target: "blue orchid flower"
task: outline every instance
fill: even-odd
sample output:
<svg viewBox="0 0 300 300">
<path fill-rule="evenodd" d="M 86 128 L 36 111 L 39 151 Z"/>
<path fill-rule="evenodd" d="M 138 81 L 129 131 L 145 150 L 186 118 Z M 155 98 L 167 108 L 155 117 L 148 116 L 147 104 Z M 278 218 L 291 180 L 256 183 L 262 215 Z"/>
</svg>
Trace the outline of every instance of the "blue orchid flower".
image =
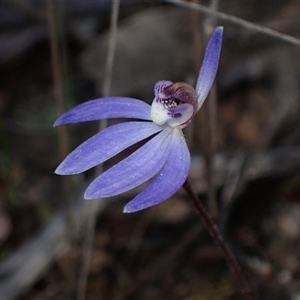
<svg viewBox="0 0 300 300">
<path fill-rule="evenodd" d="M 138 121 L 129 121 L 108 127 L 86 141 L 69 154 L 54 172 L 61 175 L 78 174 L 106 161 L 130 146 L 147 138 L 152 137 L 149 141 L 129 156 L 103 173 L 90 184 L 85 193 L 85 199 L 91 199 L 108 197 L 118 195 L 134 188 L 152 179 L 148 186 L 124 207 L 124 212 L 135 212 L 152 206 L 162 202 L 174 195 L 183 185 L 188 176 L 191 160 L 189 151 L 186 144 L 182 129 L 190 123 L 195 113 L 199 110 L 210 90 L 217 71 L 221 48 L 223 28 L 218 26 L 213 33 L 208 44 L 195 89 L 184 83 L 173 83 L 169 81 L 158 81 L 154 88 L 155 97 L 151 106 L 139 100 L 126 97 L 106 97 L 84 103 L 75 107 L 64 114 L 55 122 L 54 126 L 71 123 L 114 118 L 130 118 Z"/>
</svg>

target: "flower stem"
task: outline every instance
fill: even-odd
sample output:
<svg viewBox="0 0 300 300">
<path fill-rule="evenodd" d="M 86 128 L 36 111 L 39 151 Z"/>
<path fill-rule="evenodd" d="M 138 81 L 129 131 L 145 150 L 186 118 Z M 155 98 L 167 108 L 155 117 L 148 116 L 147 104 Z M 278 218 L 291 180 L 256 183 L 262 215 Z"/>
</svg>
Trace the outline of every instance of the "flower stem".
<svg viewBox="0 0 300 300">
<path fill-rule="evenodd" d="M 190 184 L 189 180 L 187 179 L 184 184 L 183 187 L 192 201 L 193 204 L 201 216 L 207 229 L 214 240 L 216 244 L 222 251 L 235 277 L 239 287 L 241 294 L 245 300 L 252 300 L 252 299 L 248 285 L 246 282 L 243 274 L 239 264 L 236 259 L 234 255 L 227 244 L 222 237 L 218 229 L 217 225 L 216 225 L 204 206 L 193 191 Z"/>
</svg>

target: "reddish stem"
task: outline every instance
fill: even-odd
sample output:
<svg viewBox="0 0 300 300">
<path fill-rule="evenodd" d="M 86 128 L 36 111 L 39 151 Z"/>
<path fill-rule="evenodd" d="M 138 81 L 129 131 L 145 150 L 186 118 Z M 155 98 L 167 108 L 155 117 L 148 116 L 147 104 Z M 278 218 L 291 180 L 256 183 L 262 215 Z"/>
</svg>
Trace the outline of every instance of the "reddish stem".
<svg viewBox="0 0 300 300">
<path fill-rule="evenodd" d="M 227 244 L 222 237 L 218 229 L 217 225 L 216 225 L 204 206 L 193 191 L 189 182 L 187 179 L 183 186 L 183 187 L 187 193 L 196 209 L 201 216 L 207 229 L 214 240 L 216 244 L 222 251 L 235 277 L 239 287 L 242 297 L 246 300 L 252 300 L 250 293 L 250 291 L 243 274 L 239 264 L 236 259 L 234 255 Z"/>
</svg>

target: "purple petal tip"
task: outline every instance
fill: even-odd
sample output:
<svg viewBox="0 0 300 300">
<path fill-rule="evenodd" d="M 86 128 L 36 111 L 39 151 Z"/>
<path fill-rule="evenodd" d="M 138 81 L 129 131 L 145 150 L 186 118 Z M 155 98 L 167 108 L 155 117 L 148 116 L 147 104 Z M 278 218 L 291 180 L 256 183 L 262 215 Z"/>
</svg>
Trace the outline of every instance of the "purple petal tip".
<svg viewBox="0 0 300 300">
<path fill-rule="evenodd" d="M 126 207 L 126 205 L 123 210 L 123 213 L 131 213 L 133 211 L 128 210 Z"/>
<path fill-rule="evenodd" d="M 53 127 L 56 127 L 60 125 L 60 119 L 61 118 L 57 119 L 53 125 Z"/>
<path fill-rule="evenodd" d="M 72 175 L 77 173 L 75 173 L 65 171 L 63 167 L 60 165 L 59 165 L 54 172 L 55 174 L 60 175 Z"/>
</svg>

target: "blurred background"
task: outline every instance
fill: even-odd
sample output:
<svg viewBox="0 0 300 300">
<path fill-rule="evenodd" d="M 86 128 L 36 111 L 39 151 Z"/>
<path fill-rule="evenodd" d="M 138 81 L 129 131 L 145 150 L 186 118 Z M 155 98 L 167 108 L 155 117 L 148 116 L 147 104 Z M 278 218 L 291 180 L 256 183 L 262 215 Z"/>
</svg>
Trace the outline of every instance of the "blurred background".
<svg viewBox="0 0 300 300">
<path fill-rule="evenodd" d="M 241 22 L 214 18 L 192 9 L 184 8 L 173 2 L 121 0 L 119 5 L 111 1 L 81 0 L 55 1 L 11 1 L 0 0 L 0 283 L 0 300 L 95 299 L 187 299 L 241 299 L 238 289 L 224 258 L 203 226 L 199 216 L 182 190 L 160 205 L 134 214 L 123 214 L 123 207 L 141 188 L 136 189 L 121 196 L 88 202 L 83 200 L 84 189 L 95 176 L 95 169 L 80 175 L 65 177 L 55 175 L 54 170 L 67 153 L 99 130 L 99 122 L 94 122 L 53 128 L 53 123 L 60 114 L 77 104 L 109 94 L 139 98 L 151 104 L 153 98 L 153 86 L 159 80 L 184 81 L 194 86 L 208 38 L 214 26 L 224 26 L 223 46 L 215 88 L 211 96 L 185 132 L 192 155 L 191 182 L 200 199 L 210 210 L 223 235 L 238 259 L 255 299 L 300 300 L 300 84 L 300 46 L 264 33 L 254 26 L 246 28 Z M 260 0 L 220 1 L 217 6 L 219 11 L 296 38 L 300 38 L 300 2 L 296 0 L 274 1 Z M 110 34 L 113 3 L 117 22 L 116 36 Z M 128 150 L 104 164 L 104 170 L 129 154 Z M 108 54 L 114 54 L 110 86 L 106 81 L 110 73 L 107 64 Z M 193 2 L 205 5 L 213 5 L 209 1 Z M 115 43 L 115 52 L 108 46 Z"/>
</svg>

